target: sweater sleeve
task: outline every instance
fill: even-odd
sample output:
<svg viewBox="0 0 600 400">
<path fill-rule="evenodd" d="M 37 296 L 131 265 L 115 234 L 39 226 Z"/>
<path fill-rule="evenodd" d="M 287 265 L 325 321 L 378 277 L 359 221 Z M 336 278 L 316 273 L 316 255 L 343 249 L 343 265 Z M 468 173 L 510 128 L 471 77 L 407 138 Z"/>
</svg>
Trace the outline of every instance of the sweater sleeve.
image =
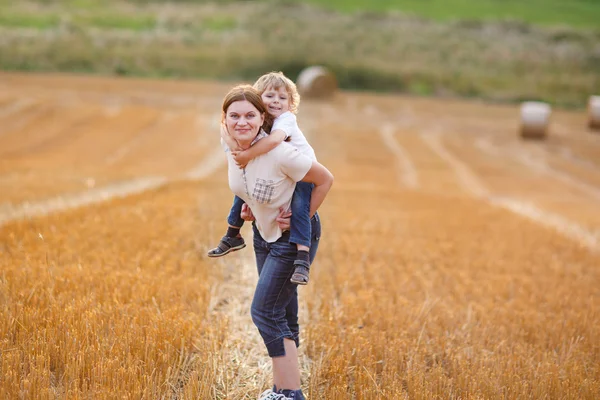
<svg viewBox="0 0 600 400">
<path fill-rule="evenodd" d="M 301 181 L 308 172 L 312 166 L 312 160 L 308 157 L 304 155 L 294 147 L 287 143 L 282 143 L 277 147 L 278 151 L 279 162 L 282 172 L 296 182 Z"/>
</svg>

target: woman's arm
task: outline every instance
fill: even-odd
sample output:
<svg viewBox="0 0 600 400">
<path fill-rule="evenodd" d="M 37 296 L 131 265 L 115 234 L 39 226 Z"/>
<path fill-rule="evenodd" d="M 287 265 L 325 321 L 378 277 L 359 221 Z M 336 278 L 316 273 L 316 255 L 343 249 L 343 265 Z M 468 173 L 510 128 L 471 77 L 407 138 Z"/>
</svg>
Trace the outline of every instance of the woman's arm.
<svg viewBox="0 0 600 400">
<path fill-rule="evenodd" d="M 301 181 L 313 183 L 315 186 L 312 192 L 310 206 L 310 218 L 314 215 L 324 200 L 332 185 L 334 178 L 330 171 L 317 161 L 313 161 L 312 166 Z"/>
<path fill-rule="evenodd" d="M 277 130 L 273 131 L 266 137 L 260 140 L 246 150 L 232 153 L 234 159 L 239 166 L 243 168 L 247 165 L 249 161 L 259 156 L 267 153 L 283 142 L 287 136 L 283 130 Z"/>
</svg>

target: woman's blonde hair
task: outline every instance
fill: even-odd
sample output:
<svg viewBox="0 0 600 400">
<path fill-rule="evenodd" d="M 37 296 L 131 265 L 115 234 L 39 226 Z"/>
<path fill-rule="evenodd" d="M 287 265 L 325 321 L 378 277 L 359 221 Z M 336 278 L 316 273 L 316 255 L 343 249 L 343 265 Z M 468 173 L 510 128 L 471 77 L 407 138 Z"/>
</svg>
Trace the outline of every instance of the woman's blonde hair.
<svg viewBox="0 0 600 400">
<path fill-rule="evenodd" d="M 243 84 L 234 87 L 227 93 L 223 101 L 222 108 L 222 120 L 224 122 L 228 108 L 234 103 L 238 101 L 249 101 L 264 117 L 264 122 L 261 128 L 267 133 L 270 133 L 273 123 L 273 118 L 267 111 L 267 109 L 262 100 L 261 95 L 253 86 L 247 84 Z"/>
<path fill-rule="evenodd" d="M 284 87 L 290 97 L 290 104 L 289 108 L 291 112 L 295 114 L 297 113 L 300 101 L 300 96 L 294 82 L 287 77 L 281 72 L 277 72 L 273 71 L 262 76 L 253 84 L 254 88 L 259 91 L 261 95 L 270 87 L 276 90 L 282 87 Z"/>
</svg>

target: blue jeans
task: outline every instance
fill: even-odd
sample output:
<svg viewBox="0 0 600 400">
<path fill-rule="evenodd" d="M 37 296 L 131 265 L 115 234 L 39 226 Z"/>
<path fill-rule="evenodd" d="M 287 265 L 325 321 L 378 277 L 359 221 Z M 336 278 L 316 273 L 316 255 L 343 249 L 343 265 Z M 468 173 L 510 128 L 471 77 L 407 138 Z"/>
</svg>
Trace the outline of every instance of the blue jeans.
<svg viewBox="0 0 600 400">
<path fill-rule="evenodd" d="M 294 340 L 298 348 L 299 344 L 298 303 L 297 285 L 289 282 L 294 270 L 294 262 L 297 252 L 296 246 L 290 243 L 290 233 L 286 232 L 276 242 L 268 243 L 262 237 L 253 223 L 254 237 L 254 249 L 259 277 L 251 308 L 251 316 L 262 337 L 270 357 L 285 356 L 284 338 Z M 316 214 L 311 220 L 312 232 L 310 247 L 310 257 L 312 262 L 316 255 L 321 233 L 320 217 Z"/>
<path fill-rule="evenodd" d="M 293 196 L 291 206 L 292 215 L 291 220 L 291 226 L 290 243 L 303 245 L 309 247 L 311 246 L 311 235 L 310 204 L 311 196 L 314 184 L 305 182 L 297 182 Z M 239 227 L 243 227 L 244 221 L 240 215 L 244 201 L 237 196 L 235 196 L 227 221 L 230 226 Z"/>
<path fill-rule="evenodd" d="M 292 214 L 290 232 L 290 243 L 292 243 L 311 247 L 311 230 L 310 207 L 311 196 L 314 185 L 312 183 L 304 182 L 297 182 L 295 190 L 293 195 L 291 207 Z"/>
<path fill-rule="evenodd" d="M 244 200 L 243 200 L 237 196 L 235 196 L 227 221 L 230 226 L 237 227 L 243 227 L 244 221 L 241 216 L 242 205 L 244 204 Z"/>
</svg>

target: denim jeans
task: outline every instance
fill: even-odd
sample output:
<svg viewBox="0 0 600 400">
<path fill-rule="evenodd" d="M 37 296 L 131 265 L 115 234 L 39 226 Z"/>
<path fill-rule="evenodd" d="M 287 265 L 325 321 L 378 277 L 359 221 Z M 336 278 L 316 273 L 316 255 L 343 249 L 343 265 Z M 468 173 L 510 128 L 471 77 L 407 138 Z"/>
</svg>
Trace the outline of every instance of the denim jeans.
<svg viewBox="0 0 600 400">
<path fill-rule="evenodd" d="M 291 221 L 291 227 L 290 242 L 310 247 L 311 245 L 311 235 L 310 204 L 312 191 L 314 184 L 305 182 L 297 182 L 292 200 L 291 207 L 292 214 Z M 243 227 L 244 221 L 240 215 L 244 201 L 236 195 L 226 222 L 231 226 L 238 227 Z"/>
<path fill-rule="evenodd" d="M 304 182 L 297 182 L 292 201 L 291 209 L 292 211 L 290 233 L 290 243 L 298 244 L 310 247 L 311 245 L 311 230 L 310 207 L 311 196 L 314 185 L 312 183 Z"/>
<path fill-rule="evenodd" d="M 298 302 L 297 285 L 289 282 L 294 270 L 293 263 L 296 257 L 297 251 L 296 245 L 290 243 L 289 232 L 285 232 L 276 242 L 268 243 L 261 237 L 254 223 L 254 249 L 259 277 L 251 308 L 251 316 L 263 339 L 270 357 L 285 356 L 284 337 L 293 340 L 299 346 Z M 311 220 L 312 232 L 310 247 L 310 257 L 312 262 L 316 255 L 321 233 L 320 217 L 316 214 Z"/>
<path fill-rule="evenodd" d="M 230 226 L 237 227 L 243 227 L 244 221 L 241 216 L 242 205 L 244 204 L 244 200 L 243 200 L 237 196 L 235 196 L 227 221 Z"/>
</svg>

